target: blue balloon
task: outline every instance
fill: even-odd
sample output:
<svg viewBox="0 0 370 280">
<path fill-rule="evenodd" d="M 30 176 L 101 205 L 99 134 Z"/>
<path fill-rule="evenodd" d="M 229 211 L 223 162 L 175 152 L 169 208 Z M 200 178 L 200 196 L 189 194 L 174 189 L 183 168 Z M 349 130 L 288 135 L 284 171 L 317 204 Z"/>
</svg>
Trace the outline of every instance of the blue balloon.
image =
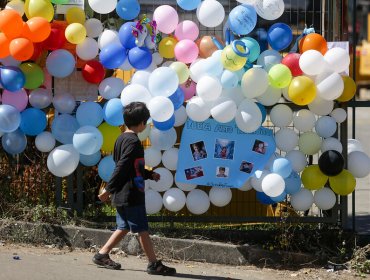
<svg viewBox="0 0 370 280">
<path fill-rule="evenodd" d="M 258 42 L 260 47 L 260 51 L 261 53 L 268 49 L 267 34 L 266 30 L 263 28 L 257 28 L 254 33 L 255 34 L 254 39 L 255 37 Z"/>
<path fill-rule="evenodd" d="M 63 49 L 59 49 L 50 53 L 46 60 L 46 67 L 49 73 L 53 76 L 59 78 L 64 78 L 70 75 L 74 71 L 75 67 L 76 61 L 74 57 L 69 51 Z"/>
<path fill-rule="evenodd" d="M 287 194 L 284 192 L 282 194 L 276 197 L 270 197 L 271 200 L 275 202 L 280 202 L 285 200 Z"/>
<path fill-rule="evenodd" d="M 183 90 L 179 87 L 178 88 L 172 95 L 168 97 L 170 99 L 174 106 L 174 110 L 176 110 L 180 108 L 183 105 L 185 97 L 184 94 Z"/>
<path fill-rule="evenodd" d="M 272 49 L 279 51 L 286 49 L 291 43 L 293 39 L 293 36 L 292 31 L 289 25 L 282 23 L 274 23 L 269 29 L 267 34 L 267 38 L 268 42 Z"/>
<path fill-rule="evenodd" d="M 256 61 L 260 54 L 260 46 L 258 42 L 254 39 L 250 37 L 243 37 L 245 38 L 241 38 L 247 48 L 249 49 L 248 62 L 252 62 Z"/>
<path fill-rule="evenodd" d="M 136 47 L 135 38 L 132 33 L 132 27 L 134 27 L 137 25 L 133 22 L 126 22 L 120 27 L 119 34 L 119 39 L 124 48 L 129 49 Z"/>
<path fill-rule="evenodd" d="M 241 35 L 245 35 L 251 32 L 255 28 L 257 21 L 257 14 L 254 7 L 250 5 L 246 4 L 242 4 L 244 5 L 239 5 L 232 9 L 229 15 L 229 19 L 228 20 L 230 28 L 235 34 Z"/>
<path fill-rule="evenodd" d="M 262 114 L 262 118 L 261 125 L 263 124 L 266 119 L 267 113 L 265 106 L 258 102 L 256 102 L 256 104 L 259 108 Z"/>
<path fill-rule="evenodd" d="M 106 182 L 108 182 L 110 179 L 112 175 L 115 168 L 115 163 L 112 155 L 111 155 L 103 158 L 100 162 L 98 166 L 98 173 L 102 180 Z"/>
<path fill-rule="evenodd" d="M 157 122 L 153 120 L 153 124 L 158 130 L 165 131 L 169 130 L 169 129 L 173 128 L 173 127 L 175 123 L 175 115 L 173 114 L 170 119 L 164 122 Z"/>
<path fill-rule="evenodd" d="M 0 68 L 0 82 L 4 89 L 9 90 L 7 91 L 15 92 L 21 89 L 25 85 L 26 79 L 24 74 L 18 67 L 12 66 L 3 66 L 1 67 Z"/>
<path fill-rule="evenodd" d="M 151 65 L 152 61 L 152 55 L 149 49 L 145 47 L 135 47 L 131 49 L 130 49 L 128 53 L 128 57 L 129 61 L 133 68 L 140 70 L 148 68 Z"/>
<path fill-rule="evenodd" d="M 285 183 L 285 192 L 288 194 L 292 194 L 290 195 L 297 193 L 301 188 L 301 183 L 302 185 L 301 179 L 298 173 L 294 171 L 292 171 L 290 175 L 286 178 L 284 179 Z"/>
<path fill-rule="evenodd" d="M 278 158 L 274 160 L 271 167 L 271 172 L 276 173 L 283 177 L 283 178 L 287 178 L 292 172 L 292 165 L 290 161 L 288 159 L 284 158 Z"/>
<path fill-rule="evenodd" d="M 47 125 L 47 120 L 46 115 L 42 110 L 34 108 L 28 108 L 21 113 L 21 118 L 20 129 L 27 135 L 31 136 L 35 136 L 39 134 L 44 131 Z"/>
<path fill-rule="evenodd" d="M 195 10 L 201 2 L 201 0 L 177 0 L 177 4 L 183 9 L 187 11 Z"/>
<path fill-rule="evenodd" d="M 275 204 L 276 202 L 274 201 L 268 196 L 263 192 L 256 192 L 256 197 L 259 202 L 266 205 Z"/>
<path fill-rule="evenodd" d="M 224 70 L 221 77 L 221 81 L 222 87 L 226 89 L 234 88 L 238 85 L 239 81 L 239 78 L 237 74 L 236 73 L 226 69 L 227 70 Z"/>
<path fill-rule="evenodd" d="M 100 61 L 105 68 L 109 69 L 113 69 L 117 68 L 123 64 L 127 56 L 126 51 L 126 50 L 121 44 L 117 43 L 118 44 L 109 44 L 102 49 L 99 55 L 99 57 Z"/>
<path fill-rule="evenodd" d="M 109 124 L 113 126 L 119 126 L 124 124 L 123 113 L 123 106 L 121 100 L 117 98 L 113 98 L 106 102 L 103 108 L 103 116 L 105 121 Z"/>
<path fill-rule="evenodd" d="M 98 127 L 103 121 L 103 110 L 100 104 L 96 102 L 95 102 L 87 101 L 89 102 L 85 102 L 81 103 L 79 107 L 77 108 L 76 115 L 77 120 L 80 126 L 86 126 L 88 125 Z"/>
<path fill-rule="evenodd" d="M 7 133 L 2 136 L 2 146 L 5 151 L 10 154 L 14 155 L 22 153 L 25 149 L 27 145 L 27 139 L 24 133 L 19 129 L 16 130 L 12 132 L 8 133 Z"/>
<path fill-rule="evenodd" d="M 19 127 L 21 120 L 21 116 L 19 111 L 14 107 L 10 105 L 5 104 L 1 104 L 3 105 L 0 105 L 0 131 L 3 132 L 9 133 L 14 131 Z"/>
<path fill-rule="evenodd" d="M 139 15 L 140 11 L 140 5 L 138 1 L 136 0 L 121 0 L 117 3 L 116 10 L 116 11 L 119 17 L 125 20 L 132 20 L 136 18 Z"/>
<path fill-rule="evenodd" d="M 56 140 L 62 143 L 63 144 L 72 144 L 73 142 L 73 136 L 74 134 L 78 129 L 80 127 L 75 117 L 72 116 L 68 114 L 62 114 L 54 118 L 53 123 L 52 121 L 51 131 Z"/>
<path fill-rule="evenodd" d="M 101 152 L 99 151 L 91 155 L 86 155 L 80 154 L 80 163 L 85 166 L 95 166 L 100 161 L 101 157 Z"/>
</svg>

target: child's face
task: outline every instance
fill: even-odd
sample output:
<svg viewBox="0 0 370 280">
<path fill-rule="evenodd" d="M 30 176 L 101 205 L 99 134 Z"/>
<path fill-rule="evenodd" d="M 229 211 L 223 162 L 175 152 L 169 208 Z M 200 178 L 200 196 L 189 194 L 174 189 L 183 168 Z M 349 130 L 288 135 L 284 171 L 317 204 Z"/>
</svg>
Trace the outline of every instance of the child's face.
<svg viewBox="0 0 370 280">
<path fill-rule="evenodd" d="M 198 146 L 194 146 L 193 149 L 194 147 L 194 151 L 197 151 L 195 152 L 199 151 L 199 150 Z"/>
<path fill-rule="evenodd" d="M 225 170 L 223 169 L 219 169 L 219 173 L 222 174 L 226 173 L 225 172 Z"/>
<path fill-rule="evenodd" d="M 260 143 L 258 144 L 259 148 L 263 148 L 264 144 L 265 143 Z"/>
</svg>

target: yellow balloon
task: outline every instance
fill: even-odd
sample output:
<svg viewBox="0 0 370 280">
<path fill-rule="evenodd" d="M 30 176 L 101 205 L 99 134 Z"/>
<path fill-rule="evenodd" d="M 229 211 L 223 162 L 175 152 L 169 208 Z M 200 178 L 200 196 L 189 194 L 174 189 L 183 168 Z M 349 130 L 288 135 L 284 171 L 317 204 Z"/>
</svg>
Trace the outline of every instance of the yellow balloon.
<svg viewBox="0 0 370 280">
<path fill-rule="evenodd" d="M 346 102 L 352 99 L 354 96 L 356 92 L 357 87 L 355 82 L 351 77 L 347 76 L 342 76 L 342 77 L 344 84 L 344 89 L 342 94 L 338 99 L 337 97 L 337 101 L 342 102 Z"/>
<path fill-rule="evenodd" d="M 179 79 L 179 82 L 180 84 L 185 83 L 188 79 L 190 75 L 190 71 L 186 64 L 185 64 L 182 62 L 173 62 L 170 66 L 171 69 L 175 70 Z"/>
<path fill-rule="evenodd" d="M 322 173 L 318 165 L 312 165 L 307 167 L 303 170 L 301 177 L 302 182 L 305 188 L 311 190 L 318 190 L 324 187 L 329 177 Z"/>
<path fill-rule="evenodd" d="M 164 38 L 160 41 L 158 49 L 159 50 L 159 54 L 164 58 L 170 59 L 175 57 L 174 49 L 178 41 L 175 38 L 171 37 L 167 37 L 165 38 Z"/>
<path fill-rule="evenodd" d="M 81 8 L 77 7 L 72 7 L 67 10 L 66 16 L 66 20 L 68 24 L 75 23 L 85 24 L 86 17 L 85 13 Z"/>
<path fill-rule="evenodd" d="M 98 128 L 101 133 L 102 133 L 103 137 L 103 143 L 101 149 L 103 152 L 110 153 L 113 151 L 115 142 L 118 137 L 121 133 L 121 131 L 119 127 L 108 125 L 110 124 L 103 122 Z"/>
<path fill-rule="evenodd" d="M 301 151 L 307 155 L 313 155 L 319 152 L 321 148 L 322 143 L 322 139 L 314 132 L 310 131 L 302 134 L 300 136 L 298 144 L 300 152 Z"/>
<path fill-rule="evenodd" d="M 351 194 L 354 190 L 356 185 L 356 180 L 352 174 L 347 170 L 344 169 L 341 173 L 336 176 L 330 177 L 329 178 L 329 182 L 332 189 L 336 194 L 344 196 Z"/>
<path fill-rule="evenodd" d="M 292 102 L 298 105 L 302 106 L 310 104 L 315 98 L 316 96 L 316 87 L 314 81 L 313 81 L 309 78 L 305 76 L 299 76 L 294 78 L 293 78 L 288 89 L 288 95 Z"/>
<path fill-rule="evenodd" d="M 231 71 L 237 71 L 243 68 L 247 61 L 247 57 L 243 57 L 236 54 L 233 50 L 231 45 L 227 45 L 223 50 L 221 56 L 221 60 L 223 65 L 225 69 L 227 69 Z M 241 46 L 237 45 L 236 47 L 240 52 L 244 52 L 244 50 Z"/>
<path fill-rule="evenodd" d="M 49 21 L 49 22 L 53 20 L 54 14 L 54 10 L 53 6 L 50 1 L 51 0 L 26 0 L 25 3 L 25 12 L 28 19 L 35 17 L 40 17 L 44 18 Z"/>
<path fill-rule="evenodd" d="M 73 44 L 79 44 L 83 42 L 85 40 L 86 36 L 86 29 L 82 24 L 78 23 L 73 23 L 68 25 L 65 31 L 65 36 L 68 42 L 72 43 Z"/>
</svg>

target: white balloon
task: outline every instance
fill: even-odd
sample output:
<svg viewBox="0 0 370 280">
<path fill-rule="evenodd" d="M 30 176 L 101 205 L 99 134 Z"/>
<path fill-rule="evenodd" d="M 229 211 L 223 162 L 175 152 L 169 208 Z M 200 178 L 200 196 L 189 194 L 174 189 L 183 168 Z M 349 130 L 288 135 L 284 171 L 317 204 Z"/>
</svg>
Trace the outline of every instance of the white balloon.
<svg viewBox="0 0 370 280">
<path fill-rule="evenodd" d="M 348 139 L 347 144 L 347 151 L 349 155 L 352 152 L 357 151 L 364 152 L 363 146 L 362 145 L 360 141 L 356 139 Z"/>
<path fill-rule="evenodd" d="M 99 94 L 104 98 L 108 100 L 115 98 L 116 98 L 120 95 L 124 88 L 124 82 L 122 79 L 114 77 L 109 77 L 105 79 L 99 84 Z"/>
<path fill-rule="evenodd" d="M 314 76 L 319 74 L 325 71 L 327 66 L 326 61 L 325 63 L 324 57 L 319 51 L 313 50 L 308 50 L 301 54 L 301 55 L 299 59 L 299 65 L 301 69 L 305 74 Z"/>
<path fill-rule="evenodd" d="M 289 128 L 281 128 L 280 130 L 276 132 L 275 137 L 276 147 L 285 152 L 288 152 L 292 150 L 298 145 L 298 141 L 299 139 L 297 134 L 293 129 Z"/>
<path fill-rule="evenodd" d="M 286 158 L 290 161 L 292 165 L 292 169 L 298 173 L 304 170 L 304 169 L 307 165 L 307 159 L 306 157 L 301 151 L 297 150 L 293 150 L 289 152 L 288 152 L 286 156 Z"/>
<path fill-rule="evenodd" d="M 123 70 L 124 71 L 128 71 L 133 69 L 133 68 L 128 59 L 127 57 L 124 62 L 120 67 L 119 65 L 119 69 Z"/>
<path fill-rule="evenodd" d="M 272 106 L 279 102 L 280 99 L 282 94 L 282 90 L 277 88 L 271 87 L 273 86 L 268 86 L 268 87 L 264 93 L 256 98 L 258 102 L 265 106 Z"/>
<path fill-rule="evenodd" d="M 199 79 L 205 75 L 206 75 L 206 68 L 205 66 L 206 60 L 201 58 L 200 59 L 196 59 L 190 66 L 189 68 L 190 72 L 190 76 L 192 80 L 196 83 L 200 80 Z"/>
<path fill-rule="evenodd" d="M 139 84 L 147 88 L 148 88 L 148 84 L 151 73 L 147 71 L 139 70 L 140 71 L 136 71 L 131 80 L 131 84 Z"/>
<path fill-rule="evenodd" d="M 240 104 L 245 98 L 245 96 L 243 95 L 241 87 L 237 87 L 233 89 L 223 89 L 221 96 L 232 100 L 236 103 L 234 104 Z"/>
<path fill-rule="evenodd" d="M 53 104 L 56 110 L 61 113 L 65 113 L 69 114 L 73 112 L 73 111 L 76 106 L 76 102 L 74 96 L 69 93 L 65 92 L 63 93 L 61 93 L 54 96 L 53 100 Z"/>
<path fill-rule="evenodd" d="M 244 4 L 254 5 L 256 2 L 256 0 L 235 0 L 238 2 Z"/>
<path fill-rule="evenodd" d="M 183 125 L 186 122 L 187 118 L 187 114 L 186 110 L 184 106 L 182 106 L 174 112 L 175 118 L 175 122 L 174 127 L 178 127 Z"/>
<path fill-rule="evenodd" d="M 354 151 L 348 154 L 348 169 L 352 174 L 354 177 L 358 178 L 362 178 L 368 176 L 370 172 L 370 160 L 368 156 L 363 152 L 359 151 Z"/>
<path fill-rule="evenodd" d="M 330 114 L 330 116 L 331 116 L 335 119 L 337 123 L 341 123 L 345 121 L 347 118 L 347 112 L 342 108 L 337 108 L 333 110 Z"/>
<path fill-rule="evenodd" d="M 289 87 L 285 87 L 287 88 L 283 88 L 282 91 L 283 96 L 287 101 L 291 101 L 291 98 L 290 100 L 288 91 Z"/>
<path fill-rule="evenodd" d="M 251 186 L 257 191 L 260 192 L 264 191 L 262 189 L 262 182 L 265 177 L 269 174 L 270 174 L 270 171 L 265 169 L 263 170 L 258 170 L 250 177 L 251 182 Z"/>
<path fill-rule="evenodd" d="M 22 17 L 24 15 L 25 9 L 25 3 L 23 1 L 19 0 L 12 0 L 6 4 L 5 9 L 9 9 L 14 10 Z"/>
<path fill-rule="evenodd" d="M 148 84 L 150 92 L 153 96 L 163 96 L 168 97 L 172 95 L 177 89 L 179 85 L 179 79 L 177 74 L 176 71 L 171 68 L 167 67 L 159 67 L 152 72 L 149 79 Z"/>
<path fill-rule="evenodd" d="M 348 70 L 350 63 L 350 57 L 346 50 L 343 49 L 338 47 L 335 47 L 330 49 L 325 53 L 324 58 L 329 68 L 333 71 L 340 73 Z"/>
<path fill-rule="evenodd" d="M 267 50 L 263 52 L 262 52 L 258 58 L 257 61 L 257 65 L 261 65 L 267 72 L 270 70 L 273 65 L 281 63 L 282 59 L 282 57 L 279 52 L 278 52 L 274 50 Z"/>
<path fill-rule="evenodd" d="M 278 127 L 284 127 L 288 126 L 292 123 L 293 117 L 293 113 L 292 109 L 288 106 L 284 104 L 278 104 L 273 107 L 270 113 L 270 118 L 273 124 Z"/>
<path fill-rule="evenodd" d="M 176 129 L 172 128 L 166 131 L 161 131 L 154 127 L 153 127 L 150 132 L 150 136 L 149 136 L 152 146 L 160 150 L 167 150 L 171 148 L 176 142 L 177 138 Z"/>
<path fill-rule="evenodd" d="M 99 52 L 99 48 L 98 44 L 96 40 L 92 38 L 86 37 L 84 41 L 76 46 L 76 53 L 80 59 L 81 58 L 82 60 L 86 60 L 86 61 L 94 59 L 98 54 Z"/>
<path fill-rule="evenodd" d="M 162 167 L 152 170 L 160 175 L 160 180 L 156 181 L 151 181 L 150 183 L 150 187 L 155 190 L 161 192 L 166 191 L 172 187 L 174 180 L 172 173 L 167 169 Z"/>
<path fill-rule="evenodd" d="M 296 193 L 291 196 L 291 204 L 294 209 L 298 211 L 305 211 L 310 209 L 313 203 L 314 199 L 311 191 L 307 190 L 309 189 L 302 188 L 299 192 Z"/>
<path fill-rule="evenodd" d="M 219 80 L 213 77 L 209 76 L 203 76 L 198 82 L 196 86 L 197 95 L 201 98 L 206 102 L 215 100 L 221 95 L 222 91 L 222 86 Z"/>
<path fill-rule="evenodd" d="M 267 195 L 271 197 L 275 197 L 279 196 L 284 192 L 285 188 L 285 182 L 282 176 L 278 174 L 272 173 L 267 175 L 262 179 L 262 183 L 261 184 L 263 192 Z"/>
<path fill-rule="evenodd" d="M 315 125 L 316 121 L 315 115 L 310 111 L 306 109 L 302 109 L 294 113 L 293 120 L 294 127 L 300 131 L 300 132 L 304 132 L 312 130 Z"/>
<path fill-rule="evenodd" d="M 328 210 L 334 207 L 334 206 L 336 202 L 336 196 L 333 191 L 329 188 L 327 188 L 325 187 L 315 192 L 314 197 L 314 202 L 319 209 L 324 210 Z"/>
<path fill-rule="evenodd" d="M 162 156 L 161 151 L 153 147 L 150 147 L 144 150 L 144 156 L 146 166 L 155 167 L 161 163 Z"/>
<path fill-rule="evenodd" d="M 118 32 L 114 30 L 105 29 L 100 35 L 98 39 L 98 43 L 100 50 L 109 45 L 116 44 L 121 44 L 120 40 L 119 39 Z"/>
<path fill-rule="evenodd" d="M 334 107 L 334 101 L 322 99 L 321 97 L 317 96 L 316 97 L 313 102 L 312 102 L 309 104 L 308 105 L 309 110 L 315 114 L 318 115 L 322 116 L 330 114 Z"/>
<path fill-rule="evenodd" d="M 48 156 L 47 163 L 48 168 L 50 172 L 54 175 L 58 177 L 65 177 L 73 173 L 77 167 L 79 163 L 80 156 L 77 150 L 73 146 L 72 144 L 63 145 L 59 146 L 52 150 Z"/>
<path fill-rule="evenodd" d="M 321 152 L 324 152 L 330 150 L 335 150 L 339 152 L 340 153 L 342 153 L 343 149 L 342 143 L 337 139 L 332 137 L 330 137 L 323 140 L 321 148 Z"/>
<path fill-rule="evenodd" d="M 149 189 L 145 191 L 145 199 L 146 213 L 149 214 L 153 214 L 157 213 L 161 210 L 162 206 L 162 198 L 159 192 L 156 191 L 151 189 Z"/>
<path fill-rule="evenodd" d="M 73 140 L 73 145 L 76 150 L 81 154 L 86 155 L 90 155 L 94 154 L 99 151 L 103 143 L 103 137 L 100 131 L 96 127 L 92 126 L 82 126 L 74 133 Z"/>
<path fill-rule="evenodd" d="M 210 117 L 210 105 L 207 103 L 201 98 L 197 96 L 193 96 L 188 102 L 186 106 L 186 112 L 189 118 L 197 122 L 202 122 L 206 120 Z"/>
<path fill-rule="evenodd" d="M 157 52 L 156 52 L 152 54 L 152 60 L 157 66 L 163 63 L 163 57 Z"/>
<path fill-rule="evenodd" d="M 235 117 L 236 123 L 239 129 L 247 133 L 251 133 L 257 130 L 261 125 L 262 119 L 262 115 L 261 111 L 257 105 L 256 104 L 256 103 L 251 100 L 247 99 L 246 99 L 244 100 L 243 100 L 241 104 L 240 104 Z"/>
<path fill-rule="evenodd" d="M 238 190 L 243 191 L 248 191 L 254 188 L 252 187 L 251 183 L 251 179 L 250 178 L 239 188 L 238 189 Z"/>
<path fill-rule="evenodd" d="M 148 108 L 150 112 L 150 117 L 151 115 L 152 119 L 158 122 L 164 122 L 170 119 L 174 113 L 174 106 L 170 99 L 166 97 L 162 96 L 155 96 L 150 100 L 148 104 Z"/>
<path fill-rule="evenodd" d="M 244 96 L 251 99 L 262 95 L 265 93 L 269 86 L 269 84 L 268 73 L 263 68 L 259 67 L 254 67 L 246 71 L 242 78 L 241 85 L 241 86 Z"/>
<path fill-rule="evenodd" d="M 35 145 L 38 150 L 45 153 L 49 152 L 54 149 L 56 142 L 55 138 L 54 137 L 50 132 L 46 131 L 43 132 L 36 136 L 35 141 Z"/>
<path fill-rule="evenodd" d="M 341 96 L 343 92 L 344 88 L 344 83 L 342 78 L 338 73 L 334 72 L 324 72 L 317 76 L 315 80 L 317 91 L 318 96 L 326 100 L 334 100 Z"/>
<path fill-rule="evenodd" d="M 232 198 L 232 193 L 230 189 L 231 188 L 224 188 L 212 187 L 209 193 L 209 198 L 211 203 L 216 206 L 219 207 L 223 207 L 230 203 L 230 202 Z"/>
<path fill-rule="evenodd" d="M 52 96 L 52 92 L 49 90 L 42 88 L 39 88 L 32 90 L 29 96 L 29 102 L 33 108 L 43 109 L 47 107 L 51 104 L 53 98 Z"/>
<path fill-rule="evenodd" d="M 204 0 L 197 8 L 196 14 L 198 19 L 201 24 L 207 27 L 212 28 L 222 24 L 223 21 L 225 17 L 225 12 L 224 8 L 221 3 L 215 0 Z"/>
<path fill-rule="evenodd" d="M 321 137 L 326 138 L 331 137 L 335 133 L 337 129 L 337 125 L 335 119 L 331 117 L 327 116 L 322 116 L 324 117 L 321 117 L 316 121 L 315 128 L 316 133 Z"/>
<path fill-rule="evenodd" d="M 264 19 L 269 20 L 275 20 L 277 19 L 283 14 L 285 5 L 283 0 L 254 0 L 255 4 L 254 4 L 257 14 Z M 238 0 L 236 0 L 240 2 L 242 1 Z"/>
<path fill-rule="evenodd" d="M 187 192 L 192 190 L 196 188 L 197 186 L 196 184 L 186 183 L 178 182 L 176 178 L 177 175 L 175 175 L 175 183 L 178 188 L 182 190 Z"/>
<path fill-rule="evenodd" d="M 178 156 L 179 150 L 178 148 L 170 148 L 163 153 L 162 158 L 162 162 L 164 166 L 168 169 L 173 171 L 177 169 Z"/>
<path fill-rule="evenodd" d="M 168 61 L 164 62 L 161 66 L 164 67 L 170 67 L 174 61 Z"/>
<path fill-rule="evenodd" d="M 88 0 L 89 6 L 96 12 L 102 14 L 107 14 L 115 10 L 115 9 L 117 5 L 117 0 L 103 0 L 105 1 L 97 0 Z"/>
<path fill-rule="evenodd" d="M 141 85 L 137 84 L 128 84 L 122 91 L 121 96 L 121 100 L 123 107 L 124 107 L 131 103 L 132 102 L 140 102 L 149 103 L 152 97 L 148 89 Z"/>
<path fill-rule="evenodd" d="M 188 209 L 192 214 L 199 215 L 204 213 L 208 210 L 210 205 L 210 201 L 208 195 L 203 191 L 199 189 L 194 189 L 188 193 L 186 200 L 186 205 Z"/>
<path fill-rule="evenodd" d="M 174 212 L 177 212 L 181 210 L 185 205 L 186 201 L 186 197 L 183 191 L 177 188 L 171 188 L 165 192 L 163 196 L 163 204 L 167 210 Z"/>
<path fill-rule="evenodd" d="M 150 124 L 147 124 L 146 127 L 143 132 L 138 133 L 138 137 L 140 141 L 142 141 L 146 140 L 149 136 L 151 129 Z"/>
<path fill-rule="evenodd" d="M 226 97 L 222 96 L 216 100 L 213 107 L 210 111 L 211 114 L 213 118 L 217 121 L 221 123 L 227 123 L 233 120 L 235 117 L 237 109 L 237 106 L 234 101 Z"/>
<path fill-rule="evenodd" d="M 86 20 L 84 24 L 86 31 L 87 36 L 91 38 L 96 38 L 100 36 L 100 35 L 103 31 L 103 26 L 100 20 L 95 18 L 91 18 L 87 20 Z"/>
</svg>

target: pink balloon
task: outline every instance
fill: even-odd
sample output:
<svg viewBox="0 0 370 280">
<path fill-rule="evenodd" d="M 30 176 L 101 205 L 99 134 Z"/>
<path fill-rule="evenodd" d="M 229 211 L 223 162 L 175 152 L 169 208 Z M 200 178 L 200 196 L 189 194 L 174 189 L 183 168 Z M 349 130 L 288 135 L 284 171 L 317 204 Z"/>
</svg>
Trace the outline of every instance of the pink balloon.
<svg viewBox="0 0 370 280">
<path fill-rule="evenodd" d="M 180 85 L 181 90 L 182 89 L 184 93 L 185 101 L 190 99 L 195 95 L 196 91 L 196 83 L 193 82 L 195 81 L 189 80 L 188 81 Z"/>
<path fill-rule="evenodd" d="M 156 21 L 158 30 L 163 33 L 168 34 L 172 33 L 176 28 L 178 24 L 179 19 L 177 11 L 172 7 L 168 5 L 161 5 L 155 9 L 153 16 L 153 19 Z"/>
<path fill-rule="evenodd" d="M 176 59 L 184 63 L 191 63 L 197 59 L 199 54 L 199 50 L 198 47 L 195 42 L 192 41 L 188 39 L 184 39 L 184 40 L 179 41 L 176 45 L 174 50 Z"/>
<path fill-rule="evenodd" d="M 2 97 L 2 103 L 5 104 L 11 105 L 16 108 L 20 112 L 24 110 L 27 107 L 28 103 L 28 96 L 26 90 L 22 89 L 19 89 L 21 90 L 15 92 L 11 92 L 6 90 L 4 90 Z"/>
<path fill-rule="evenodd" d="M 178 41 L 182 40 L 187 39 L 194 41 L 196 40 L 199 34 L 199 29 L 197 25 L 197 24 L 192 21 L 188 20 L 186 20 L 184 21 L 179 23 L 175 31 L 175 36 L 178 40 Z"/>
</svg>

